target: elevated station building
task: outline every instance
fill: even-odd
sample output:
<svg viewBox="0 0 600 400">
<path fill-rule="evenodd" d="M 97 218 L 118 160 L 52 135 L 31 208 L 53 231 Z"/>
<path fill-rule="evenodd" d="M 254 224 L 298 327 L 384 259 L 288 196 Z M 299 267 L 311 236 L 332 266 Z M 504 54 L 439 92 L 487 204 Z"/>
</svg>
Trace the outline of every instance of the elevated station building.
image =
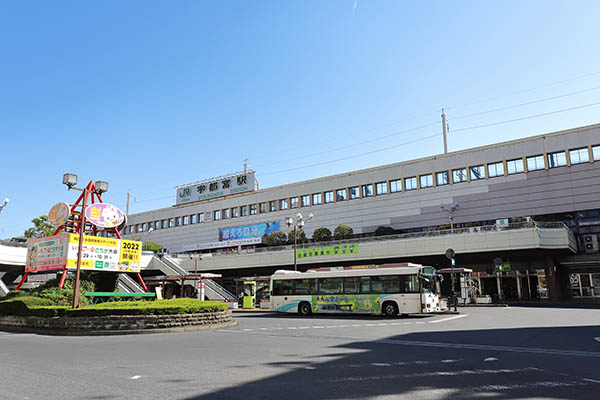
<svg viewBox="0 0 600 400">
<path fill-rule="evenodd" d="M 168 249 L 168 257 L 183 269 L 216 272 L 228 277 L 270 274 L 276 270 L 294 268 L 293 246 L 264 247 L 264 235 L 277 230 L 290 231 L 284 220 L 300 213 L 313 216 L 303 228 L 308 238 L 318 226 L 332 230 L 342 223 L 353 228 L 354 238 L 341 241 L 299 243 L 297 265 L 299 270 L 322 266 L 341 266 L 404 262 L 414 262 L 446 268 L 450 261 L 443 256 L 447 248 L 455 249 L 457 267 L 472 269 L 482 292 L 505 298 L 536 299 L 587 299 L 600 302 L 600 255 L 598 247 L 600 222 L 600 124 L 597 124 L 402 162 L 258 190 L 255 184 L 255 171 L 249 171 L 182 186 L 177 189 L 175 206 L 129 215 L 124 231 L 125 237 L 158 242 Z"/>
</svg>

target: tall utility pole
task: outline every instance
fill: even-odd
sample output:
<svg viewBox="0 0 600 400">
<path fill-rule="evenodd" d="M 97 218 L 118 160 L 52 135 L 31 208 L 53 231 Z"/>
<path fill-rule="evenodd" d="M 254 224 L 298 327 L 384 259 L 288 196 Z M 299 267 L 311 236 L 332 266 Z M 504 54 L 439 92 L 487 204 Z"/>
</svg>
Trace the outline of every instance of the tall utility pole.
<svg viewBox="0 0 600 400">
<path fill-rule="evenodd" d="M 135 194 L 128 192 L 127 193 L 126 213 L 126 216 L 128 216 L 129 212 L 130 198 L 131 196 L 135 197 Z"/>
<path fill-rule="evenodd" d="M 446 116 L 443 108 L 442 111 L 442 115 L 441 113 L 443 130 L 444 150 L 444 154 L 447 154 L 448 152 L 447 139 L 447 127 Z"/>
</svg>

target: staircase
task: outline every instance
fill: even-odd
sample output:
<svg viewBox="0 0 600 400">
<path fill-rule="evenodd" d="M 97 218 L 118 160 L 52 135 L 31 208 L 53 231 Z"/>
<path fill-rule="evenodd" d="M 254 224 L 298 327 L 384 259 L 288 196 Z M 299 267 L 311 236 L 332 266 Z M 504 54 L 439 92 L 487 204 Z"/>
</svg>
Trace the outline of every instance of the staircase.
<svg viewBox="0 0 600 400">
<path fill-rule="evenodd" d="M 145 293 L 144 289 L 133 279 L 128 275 L 124 273 L 118 274 L 118 279 L 117 283 L 119 292 L 126 293 Z"/>
<path fill-rule="evenodd" d="M 237 302 L 237 297 L 226 289 L 211 279 L 207 279 L 202 281 L 205 283 L 205 297 L 210 300 L 227 301 Z"/>
</svg>

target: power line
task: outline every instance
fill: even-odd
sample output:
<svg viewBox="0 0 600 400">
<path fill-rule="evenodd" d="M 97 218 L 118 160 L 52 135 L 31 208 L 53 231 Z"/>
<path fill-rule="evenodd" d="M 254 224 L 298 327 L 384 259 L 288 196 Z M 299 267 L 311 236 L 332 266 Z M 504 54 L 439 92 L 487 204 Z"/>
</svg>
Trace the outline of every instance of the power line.
<svg viewBox="0 0 600 400">
<path fill-rule="evenodd" d="M 468 114 L 452 118 L 452 120 L 456 120 L 490 113 L 512 109 L 524 106 L 538 103 L 557 99 L 574 95 L 592 91 L 600 89 L 600 86 L 596 86 L 591 88 L 556 96 L 540 99 L 518 104 L 489 110 L 475 113 Z"/>
<path fill-rule="evenodd" d="M 505 97 L 508 97 L 537 90 L 542 88 L 559 85 L 560 84 L 592 76 L 599 75 L 600 71 L 594 72 L 562 80 L 540 85 L 535 87 L 524 89 L 500 95 L 479 100 L 473 102 L 449 107 L 445 107 L 446 110 L 457 109 L 455 108 L 465 107 L 490 101 Z"/>
<path fill-rule="evenodd" d="M 535 118 L 554 114 L 561 113 L 593 106 L 600 105 L 600 102 L 596 102 L 574 107 L 543 113 L 524 117 L 508 120 L 500 121 L 492 123 L 474 126 L 463 128 L 458 129 L 454 129 L 453 132 L 458 132 L 475 129 L 486 127 L 494 126 L 502 124 L 520 121 Z"/>
</svg>

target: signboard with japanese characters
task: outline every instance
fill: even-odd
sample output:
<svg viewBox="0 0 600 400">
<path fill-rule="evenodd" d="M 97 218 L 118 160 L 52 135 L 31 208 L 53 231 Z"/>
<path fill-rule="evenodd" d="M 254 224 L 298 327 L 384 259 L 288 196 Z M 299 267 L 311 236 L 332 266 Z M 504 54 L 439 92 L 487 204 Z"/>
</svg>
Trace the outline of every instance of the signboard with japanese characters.
<svg viewBox="0 0 600 400">
<path fill-rule="evenodd" d="M 82 248 L 81 269 L 85 269 L 97 271 L 124 272 L 140 272 L 142 243 L 136 241 L 90 236 L 84 236 Z M 34 272 L 63 269 L 64 268 L 73 269 L 77 267 L 77 260 L 79 245 L 79 234 L 65 234 L 28 241 L 28 252 L 26 266 L 26 272 Z"/>
<path fill-rule="evenodd" d="M 345 244 L 341 245 L 319 247 L 315 247 L 303 249 L 297 249 L 296 253 L 298 259 L 311 257 L 330 256 L 336 255 L 357 254 L 358 252 L 358 244 Z"/>
<path fill-rule="evenodd" d="M 176 205 L 184 204 L 233 194 L 255 190 L 255 171 L 247 171 L 249 172 L 229 175 L 200 182 L 188 185 L 181 186 L 177 188 L 176 201 Z"/>
<path fill-rule="evenodd" d="M 225 228 L 219 229 L 219 241 L 225 241 L 255 238 L 260 238 L 279 230 L 279 222 L 277 221 L 263 223 L 244 226 Z"/>
</svg>

